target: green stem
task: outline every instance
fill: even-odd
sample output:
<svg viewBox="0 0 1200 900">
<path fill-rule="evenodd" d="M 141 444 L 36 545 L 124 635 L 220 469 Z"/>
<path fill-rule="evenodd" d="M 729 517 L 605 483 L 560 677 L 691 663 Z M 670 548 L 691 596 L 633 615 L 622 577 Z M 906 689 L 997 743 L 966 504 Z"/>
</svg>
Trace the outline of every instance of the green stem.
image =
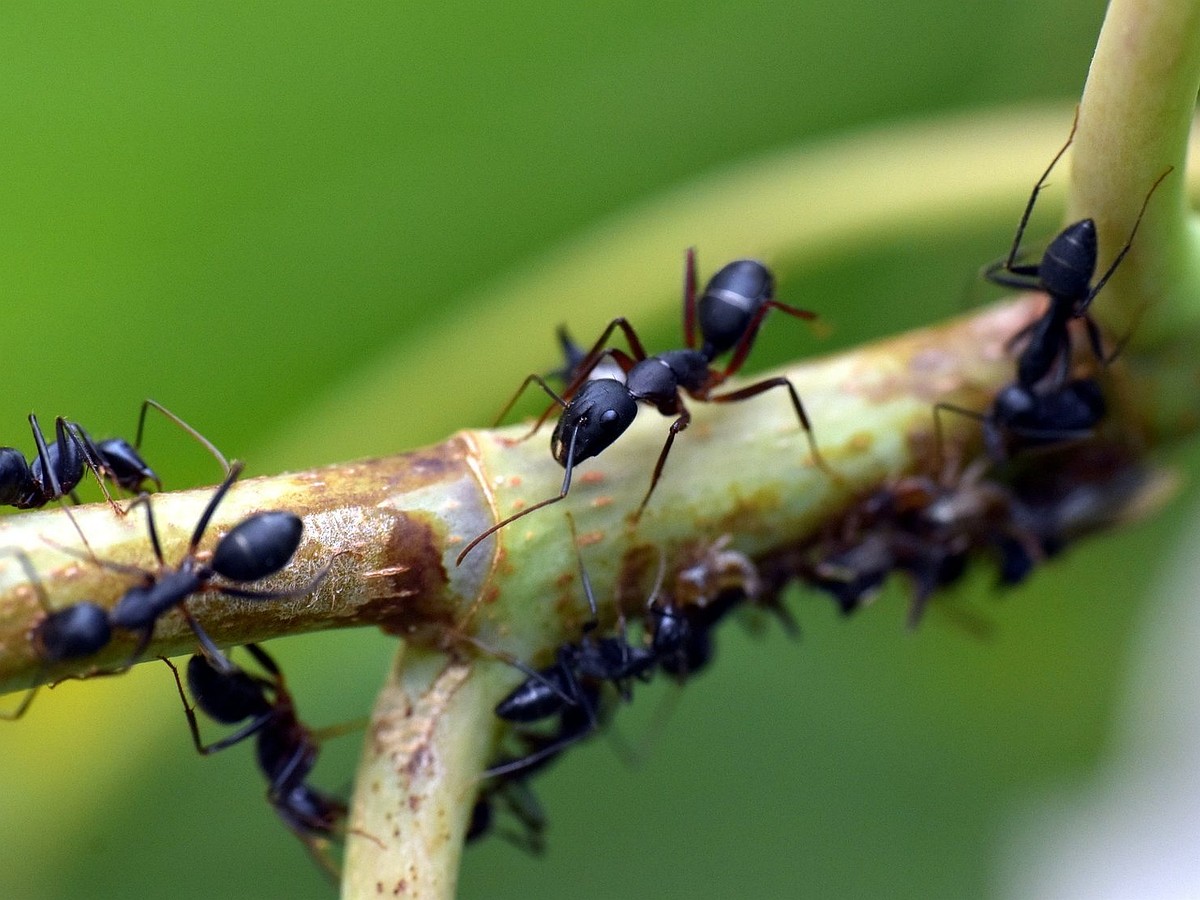
<svg viewBox="0 0 1200 900">
<path fill-rule="evenodd" d="M 1125 334 L 1136 324 L 1135 345 L 1154 346 L 1178 335 L 1179 327 L 1194 328 L 1200 319 L 1200 234 L 1186 198 L 1187 149 L 1200 81 L 1200 2 L 1196 0 L 1111 0 L 1081 102 L 1072 164 L 1068 218 L 1092 217 L 1097 223 L 1102 268 L 1106 266 L 1124 242 L 1151 185 L 1170 166 L 1176 167 L 1151 200 L 1133 247 L 1107 286 L 1095 313 L 1117 334 Z"/>
</svg>

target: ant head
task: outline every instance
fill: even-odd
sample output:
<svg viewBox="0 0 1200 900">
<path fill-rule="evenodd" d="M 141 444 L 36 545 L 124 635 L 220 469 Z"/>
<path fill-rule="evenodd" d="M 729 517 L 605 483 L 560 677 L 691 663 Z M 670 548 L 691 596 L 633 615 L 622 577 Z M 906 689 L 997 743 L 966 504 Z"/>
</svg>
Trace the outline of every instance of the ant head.
<svg viewBox="0 0 1200 900">
<path fill-rule="evenodd" d="M 574 461 L 577 463 L 597 455 L 607 448 L 629 427 L 637 414 L 637 405 L 624 384 L 614 379 L 601 378 L 586 382 L 562 412 L 551 439 L 552 455 L 561 465 L 566 466 L 569 447 L 574 440 Z"/>
<path fill-rule="evenodd" d="M 108 470 L 111 478 L 117 485 L 132 492 L 140 492 L 146 482 L 152 482 L 159 491 L 163 488 L 161 480 L 145 461 L 136 448 L 123 438 L 111 438 L 97 443 L 95 447 Z"/>
<path fill-rule="evenodd" d="M 1095 272 L 1097 260 L 1097 245 L 1096 226 L 1092 219 L 1088 218 L 1067 226 L 1048 246 L 1038 267 L 1038 276 L 1045 290 L 1054 297 L 1080 302 L 1089 296 L 1090 282 Z"/>
<path fill-rule="evenodd" d="M 740 259 L 727 264 L 711 278 L 698 302 L 698 318 L 700 330 L 704 339 L 706 352 L 710 359 L 732 348 L 742 336 L 758 309 L 774 297 L 774 276 L 763 263 L 752 259 Z"/>
</svg>

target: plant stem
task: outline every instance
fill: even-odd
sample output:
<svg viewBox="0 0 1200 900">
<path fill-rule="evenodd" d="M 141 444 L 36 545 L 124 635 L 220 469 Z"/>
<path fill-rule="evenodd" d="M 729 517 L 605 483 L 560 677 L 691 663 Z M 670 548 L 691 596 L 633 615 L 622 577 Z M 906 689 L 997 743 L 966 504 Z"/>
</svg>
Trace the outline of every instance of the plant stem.
<svg viewBox="0 0 1200 900">
<path fill-rule="evenodd" d="M 1176 168 L 1152 197 L 1136 238 L 1137 250 L 1122 262 L 1096 305 L 1095 314 L 1117 335 L 1134 330 L 1135 346 L 1153 346 L 1176 336 L 1180 326 L 1194 328 L 1200 311 L 1200 234 L 1186 199 L 1186 154 L 1200 80 L 1200 2 L 1196 0 L 1111 0 L 1080 105 L 1070 182 L 1069 219 L 1093 218 L 1097 225 L 1102 267 L 1106 267 L 1125 241 L 1150 187 L 1169 166 Z"/>
</svg>

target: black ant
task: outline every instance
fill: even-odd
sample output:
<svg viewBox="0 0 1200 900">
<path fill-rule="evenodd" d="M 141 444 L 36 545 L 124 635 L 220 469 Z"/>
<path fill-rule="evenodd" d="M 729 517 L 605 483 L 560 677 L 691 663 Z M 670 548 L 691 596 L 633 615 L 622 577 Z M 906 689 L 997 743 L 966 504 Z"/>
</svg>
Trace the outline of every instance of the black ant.
<svg viewBox="0 0 1200 900">
<path fill-rule="evenodd" d="M 933 593 L 957 581 L 965 572 L 969 556 L 981 550 L 990 550 L 997 559 L 1001 583 L 1011 585 L 1023 580 L 1046 554 L 1044 543 L 1023 503 L 1008 486 L 984 478 L 987 460 L 978 460 L 956 476 L 943 475 L 940 479 L 918 474 L 905 476 L 873 492 L 852 509 L 840 530 L 842 535 L 830 537 L 822 557 L 800 567 L 807 582 L 831 594 L 845 615 L 864 607 L 893 571 L 905 572 L 913 583 L 907 626 L 916 628 Z"/>
<path fill-rule="evenodd" d="M 1072 142 L 1078 121 L 1078 111 L 1068 138 L 1034 187 L 1020 221 L 1008 256 L 987 267 L 984 274 L 989 281 L 1002 286 L 1046 292 L 1050 302 L 1045 314 L 1015 337 L 1014 342 L 1027 337 L 1027 343 L 1018 358 L 1017 382 L 1030 389 L 1050 372 L 1056 360 L 1062 360 L 1061 382 L 1069 365 L 1070 338 L 1067 326 L 1072 319 L 1083 319 L 1090 343 L 1098 361 L 1105 365 L 1112 360 L 1106 358 L 1099 328 L 1088 312 L 1090 306 L 1130 250 L 1152 194 L 1174 168 L 1169 166 L 1151 187 L 1144 200 L 1126 242 L 1102 276 L 1092 285 L 1098 258 L 1096 226 L 1093 219 L 1087 218 L 1067 226 L 1051 241 L 1038 264 L 1017 264 L 1021 240 L 1039 193 L 1050 173 Z"/>
<path fill-rule="evenodd" d="M 224 672 L 203 655 L 193 655 L 187 664 L 187 685 L 196 706 L 218 723 L 242 726 L 226 737 L 207 745 L 203 743 L 193 707 L 189 704 L 178 671 L 169 660 L 162 658 L 172 671 L 184 707 L 195 748 L 202 755 L 211 755 L 255 736 L 257 761 L 268 783 L 267 799 L 287 827 L 303 842 L 313 857 L 327 872 L 336 877 L 337 867 L 328 854 L 328 840 L 335 835 L 348 810 L 343 802 L 312 787 L 306 780 L 316 764 L 319 748 L 315 734 L 297 716 L 294 702 L 277 663 L 261 647 L 251 643 L 245 647 L 266 675 L 253 675 L 236 666 Z"/>
<path fill-rule="evenodd" d="M 943 411 L 953 412 L 981 422 L 985 449 L 992 460 L 998 463 L 1006 460 L 1017 450 L 1032 446 L 1049 445 L 1089 438 L 1108 410 L 1099 381 L 1094 378 L 1076 378 L 1059 383 L 1034 387 L 1025 385 L 1018 381 L 1007 385 L 998 392 L 987 412 L 983 413 L 945 402 L 939 402 L 933 407 L 939 460 L 944 439 L 940 416 Z"/>
<path fill-rule="evenodd" d="M 215 457 L 227 474 L 230 465 L 217 448 L 186 422 L 154 400 L 147 399 L 142 403 L 135 442 L 132 446 L 122 437 L 95 442 L 80 424 L 60 416 L 55 419 L 55 441 L 49 445 L 35 415 L 30 413 L 29 420 L 37 451 L 34 459 L 28 463 L 20 451 L 11 447 L 0 448 L 0 505 L 10 505 L 20 509 L 40 508 L 51 502 L 68 497 L 75 499 L 74 492 L 88 469 L 93 473 L 108 503 L 123 516 L 125 511 L 116 506 L 104 483 L 106 479 L 125 491 L 136 494 L 149 482 L 161 491 L 162 481 L 141 456 L 139 450 L 147 411 L 152 407 L 191 435 Z"/>
<path fill-rule="evenodd" d="M 108 616 L 113 627 L 142 634 L 128 665 L 132 665 L 148 646 L 158 619 L 174 607 L 179 609 L 197 637 L 206 655 L 224 667 L 231 666 L 189 611 L 185 601 L 195 593 L 214 592 L 249 600 L 268 600 L 302 596 L 314 590 L 328 574 L 330 562 L 305 584 L 294 588 L 267 591 L 239 587 L 236 583 L 253 582 L 277 573 L 288 564 L 299 545 L 303 530 L 302 519 L 287 511 L 264 511 L 248 516 L 221 537 L 208 563 L 198 560 L 198 546 L 218 505 L 241 473 L 244 464 L 236 461 L 204 510 L 193 531 L 185 556 L 174 568 L 165 564 L 149 496 L 143 494 L 133 502 L 146 505 L 148 531 L 159 568 L 158 572 L 101 559 L 96 562 L 112 570 L 137 575 L 142 580 L 120 597 Z M 225 582 L 213 581 L 219 575 Z"/>
<path fill-rule="evenodd" d="M 547 372 L 547 377 L 560 381 L 565 385 L 571 384 L 578 374 L 582 364 L 587 358 L 587 351 L 573 340 L 565 325 L 559 325 L 556 329 L 556 334 L 563 360 L 563 367 Z M 624 382 L 624 373 L 617 364 L 606 356 L 586 375 L 590 381 L 600 378 L 610 378 Z"/>
<path fill-rule="evenodd" d="M 29 636 L 34 652 L 45 668 L 60 662 L 81 659 L 99 652 L 111 641 L 111 625 L 105 608 L 91 601 L 78 601 L 56 610 L 51 608 L 44 587 L 34 571 L 28 558 L 22 551 L 6 551 L 18 556 L 46 614 L 31 630 Z M 24 716 L 38 690 L 34 687 L 28 691 L 17 708 L 11 712 L 0 714 L 0 719 L 15 720 Z"/>
<path fill-rule="evenodd" d="M 524 834 L 518 834 L 508 831 L 498 832 L 508 841 L 534 855 L 541 855 L 545 849 L 544 833 L 546 826 L 546 816 L 537 798 L 527 783 L 532 771 L 527 768 L 516 775 L 497 777 L 481 788 L 474 804 L 465 837 L 465 843 L 472 843 L 484 837 L 492 830 L 496 802 L 501 801 L 509 812 L 524 828 Z M 493 766 L 500 766 L 514 760 L 503 756 L 495 762 Z M 552 756 L 543 760 L 542 767 L 557 758 Z M 527 744 L 531 753 L 536 747 Z"/>
<path fill-rule="evenodd" d="M 578 643 L 566 643 L 558 647 L 554 664 L 536 672 L 514 659 L 507 660 L 529 677 L 497 704 L 495 711 L 498 717 L 512 723 L 531 724 L 556 715 L 560 717 L 557 732 L 546 739 L 531 738 L 538 745 L 523 757 L 504 761 L 488 769 L 484 776 L 507 776 L 525 772 L 556 756 L 570 745 L 582 739 L 599 727 L 602 710 L 600 688 L 604 682 L 612 683 L 623 699 L 629 700 L 632 680 L 648 680 L 657 662 L 654 650 L 628 642 L 622 617 L 619 636 L 596 638 L 593 633 L 598 626 L 597 607 L 593 588 L 581 555 L 575 542 L 582 586 L 592 616 L 582 627 L 582 637 Z M 573 519 L 567 516 L 573 537 L 575 532 Z"/>
<path fill-rule="evenodd" d="M 530 375 L 501 413 L 501 419 L 531 383 L 536 383 L 563 409 L 551 439 L 552 455 L 566 469 L 560 493 L 523 509 L 477 535 L 457 556 L 458 565 L 485 538 L 514 521 L 567 496 L 575 465 L 601 453 L 619 438 L 635 419 L 639 402 L 650 404 L 665 416 L 675 416 L 655 466 L 647 491 L 632 518 L 638 520 L 657 484 L 676 435 L 690 424 L 691 414 L 683 402 L 683 393 L 698 401 L 720 403 L 743 401 L 778 386 L 786 388 L 816 465 L 833 475 L 818 450 L 807 414 L 792 382 L 784 376 L 769 378 L 724 394 L 711 393 L 743 366 L 765 314 L 772 308 L 809 321 L 816 314 L 774 300 L 774 277 L 763 263 L 749 259 L 735 260 L 714 274 L 697 301 L 695 253 L 687 250 L 684 285 L 684 333 L 686 348 L 649 356 L 632 326 L 623 318 L 613 319 L 575 370 L 575 376 L 560 398 L 539 375 Z M 626 375 L 625 382 L 608 378 L 587 379 L 603 358 L 611 357 Z M 623 332 L 633 355 L 605 344 L 617 328 Z M 713 368 L 713 359 L 729 350 L 733 352 L 724 369 Z M 552 404 L 529 432 L 531 437 L 555 408 Z M 697 323 L 703 345 L 696 349 Z"/>
<path fill-rule="evenodd" d="M 680 569 L 674 576 L 672 590 L 661 603 L 656 589 L 647 605 L 645 627 L 650 636 L 650 644 L 661 669 L 681 683 L 709 665 L 715 653 L 714 634 L 716 626 L 730 614 L 750 601 L 778 618 L 788 634 L 795 637 L 800 630 L 784 607 L 773 600 L 763 601 L 761 580 L 757 568 L 744 554 L 727 548 L 732 536 L 725 535 L 703 549 L 694 561 Z"/>
<path fill-rule="evenodd" d="M 220 450 L 192 426 L 157 401 L 146 399 L 141 405 L 134 444 L 130 444 L 124 438 L 110 438 L 94 443 L 89 434 L 78 423 L 72 423 L 86 446 L 98 461 L 97 473 L 129 493 L 140 493 L 148 481 L 153 483 L 158 491 L 162 489 L 162 481 L 141 457 L 140 450 L 148 410 L 154 409 L 188 434 L 209 452 L 220 465 L 224 473 L 228 474 L 231 466 Z"/>
<path fill-rule="evenodd" d="M 84 476 L 86 465 L 101 481 L 99 459 L 89 457 L 79 427 L 59 416 L 55 422 L 56 440 L 49 445 L 35 415 L 30 413 L 29 420 L 37 450 L 35 458 L 29 463 L 20 451 L 11 447 L 0 448 L 0 505 L 10 505 L 20 509 L 38 508 L 71 495 Z"/>
</svg>

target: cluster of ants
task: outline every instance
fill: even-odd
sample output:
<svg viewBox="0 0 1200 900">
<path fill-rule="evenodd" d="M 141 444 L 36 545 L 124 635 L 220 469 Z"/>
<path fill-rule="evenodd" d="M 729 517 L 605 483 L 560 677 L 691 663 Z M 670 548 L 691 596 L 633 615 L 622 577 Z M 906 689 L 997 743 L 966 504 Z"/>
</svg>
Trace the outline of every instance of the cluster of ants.
<svg viewBox="0 0 1200 900">
<path fill-rule="evenodd" d="M 1088 309 L 1127 254 L 1160 177 L 1150 189 L 1125 244 L 1097 281 L 1097 231 L 1091 218 L 1070 225 L 1052 241 L 1038 264 L 1019 263 L 1020 244 L 1039 193 L 1070 138 L 1032 190 L 1007 257 L 984 270 L 990 282 L 1047 294 L 1046 312 L 1009 341 L 1016 358 L 1015 376 L 983 414 L 941 402 L 932 410 L 940 471 L 900 478 L 851 503 L 841 520 L 808 545 L 786 549 L 757 567 L 722 543 L 701 550 L 695 563 L 673 573 L 667 591 L 663 562 L 631 639 L 623 617 L 612 635 L 601 634 L 595 596 L 581 554 L 578 561 L 582 589 L 591 614 L 577 638 L 558 647 L 552 663 L 538 670 L 483 646 L 526 676 L 494 709 L 520 750 L 498 756 L 485 773 L 469 825 L 468 841 L 490 832 L 499 803 L 525 828 L 519 842 L 534 851 L 541 849 L 544 818 L 528 782 L 608 721 L 617 702 L 659 672 L 682 684 L 709 665 L 716 626 L 749 601 L 770 610 L 795 631 L 779 599 L 783 586 L 796 578 L 829 594 L 846 614 L 864 607 L 894 571 L 913 582 L 909 623 L 916 625 L 932 594 L 961 577 L 972 554 L 994 558 L 1002 584 L 1016 584 L 1077 534 L 1113 518 L 1128 495 L 1129 459 L 1106 451 L 1073 455 L 1060 467 L 1018 465 L 1031 455 L 1089 439 L 1107 412 L 1098 371 L 1113 360 Z M 136 441 L 94 441 L 81 424 L 59 417 L 51 444 L 30 415 L 37 455 L 30 462 L 14 448 L 0 448 L 0 503 L 26 509 L 75 500 L 75 489 L 90 470 L 119 515 L 144 506 L 148 536 L 158 567 L 152 570 L 97 558 L 79 530 L 87 553 L 78 555 L 131 580 L 111 610 L 85 600 L 56 609 L 40 594 L 45 614 L 29 633 L 34 652 L 46 667 L 95 655 L 123 631 L 137 638 L 123 672 L 145 653 L 159 618 L 177 609 L 196 635 L 200 651 L 188 661 L 185 680 L 168 660 L 197 752 L 210 755 L 253 737 L 270 804 L 322 865 L 335 872 L 328 845 L 344 828 L 346 805 L 308 783 L 318 755 L 319 735 L 301 722 L 279 666 L 263 648 L 246 645 L 258 671 L 242 669 L 214 644 L 187 606 L 188 598 L 205 592 L 258 601 L 300 596 L 317 588 L 330 566 L 297 587 L 264 591 L 247 585 L 285 570 L 300 544 L 304 524 L 288 511 L 264 511 L 248 516 L 220 538 L 210 556 L 198 552 L 214 512 L 243 471 L 179 417 L 149 399 L 142 406 Z M 533 435 L 556 408 L 560 410 L 550 449 L 565 473 L 559 493 L 521 509 L 470 540 L 456 558 L 458 563 L 499 529 L 567 497 L 576 465 L 602 453 L 627 430 L 642 402 L 673 418 L 633 521 L 637 521 L 657 487 L 676 437 L 691 421 L 685 398 L 701 402 L 740 403 L 776 388 L 786 391 L 816 467 L 841 480 L 819 452 L 813 427 L 793 382 L 779 375 L 722 393 L 721 386 L 742 368 L 770 309 L 807 321 L 816 314 L 775 300 L 773 274 L 759 261 L 742 258 L 722 267 L 699 292 L 694 251 L 687 251 L 683 295 L 684 348 L 649 355 L 629 321 L 614 318 L 587 351 L 559 332 L 566 364 L 556 373 L 530 375 L 501 413 L 502 419 L 528 386 L 537 384 L 553 401 L 528 433 Z M 225 474 L 195 526 L 183 558 L 173 565 L 164 561 L 148 487 L 162 482 L 139 454 L 146 411 L 154 408 L 198 440 L 220 462 Z M 986 456 L 960 469 L 940 465 L 944 412 L 979 419 Z M 234 731 L 213 743 L 203 743 L 196 709 Z M 1081 322 L 1094 362 L 1079 376 L 1072 329 Z M 124 508 L 113 499 L 105 484 L 136 497 Z M 10 719 L 23 715 L 34 695 L 30 691 Z M 618 329 L 629 351 L 608 344 Z"/>
<path fill-rule="evenodd" d="M 510 659 L 527 677 L 494 710 L 499 719 L 516 726 L 522 754 L 495 759 L 474 808 L 468 839 L 479 837 L 490 829 L 498 800 L 525 829 L 508 837 L 531 850 L 541 849 L 544 818 L 527 782 L 569 747 L 600 728 L 616 699 L 629 700 L 632 684 L 661 671 L 682 683 L 711 660 L 713 627 L 748 598 L 775 611 L 793 628 L 779 600 L 784 587 L 795 579 L 830 595 L 846 615 L 865 607 L 895 571 L 912 581 L 909 626 L 916 627 L 933 593 L 960 580 L 975 554 L 993 558 L 1001 585 L 1015 585 L 1077 536 L 1118 520 L 1144 485 L 1146 475 L 1124 443 L 1088 442 L 1108 411 L 1098 371 L 1108 368 L 1121 347 L 1108 354 L 1089 308 L 1129 251 L 1150 199 L 1170 168 L 1150 188 L 1124 246 L 1097 280 L 1097 228 L 1090 218 L 1069 225 L 1049 244 L 1038 264 L 1019 263 L 1024 232 L 1044 183 L 1072 140 L 1075 128 L 1032 190 L 1007 256 L 983 270 L 994 284 L 1045 293 L 1049 302 L 1041 316 L 1010 339 L 1016 373 L 983 413 L 942 402 L 933 407 L 935 473 L 903 476 L 853 501 L 842 517 L 811 542 L 772 554 L 757 568 L 744 559 L 739 578 L 687 602 L 660 599 L 661 577 L 644 609 L 641 641 L 630 642 L 623 617 L 615 635 L 600 637 L 591 585 L 580 558 L 581 583 L 592 614 L 577 640 L 560 645 L 550 666 L 536 671 Z M 820 455 L 812 426 L 796 388 L 785 376 L 772 377 L 726 393 L 714 392 L 743 365 L 770 308 L 807 320 L 815 314 L 775 301 L 773 274 L 758 260 L 737 260 L 716 272 L 697 300 L 695 254 L 687 251 L 683 292 L 685 348 L 649 355 L 625 318 L 614 319 L 586 352 L 559 329 L 566 366 L 548 376 L 530 374 L 501 414 L 502 419 L 528 385 L 538 384 L 554 401 L 529 432 L 532 436 L 557 406 L 561 411 L 550 443 L 553 455 L 566 471 L 560 492 L 508 516 L 470 541 L 459 554 L 458 563 L 496 530 L 568 496 L 575 465 L 604 451 L 630 426 L 641 402 L 674 419 L 632 522 L 637 522 L 659 482 L 675 438 L 691 421 L 684 399 L 721 403 L 745 401 L 775 387 L 786 389 L 816 466 L 837 477 Z M 944 462 L 942 416 L 948 412 L 979 420 L 986 455 L 960 469 Z M 1071 330 L 1081 322 L 1094 361 L 1080 366 Z M 607 344 L 616 330 L 623 332 L 631 352 Z M 546 379 L 556 377 L 567 385 L 560 396 Z M 726 351 L 730 360 L 721 368 L 713 363 Z M 1047 455 L 1070 449 L 1048 465 Z"/>
<path fill-rule="evenodd" d="M 59 663 L 84 660 L 106 648 L 120 631 L 135 635 L 137 645 L 123 666 L 88 675 L 113 675 L 125 672 L 141 658 L 160 618 L 177 609 L 196 636 L 201 651 L 188 660 L 186 678 L 193 703 L 216 723 L 241 726 L 227 737 L 206 745 L 174 664 L 163 658 L 173 673 L 197 752 L 208 755 L 255 737 L 258 764 L 268 783 L 267 800 L 323 867 L 334 872 L 327 845 L 346 817 L 346 805 L 311 786 L 308 779 L 318 756 L 317 735 L 300 721 L 281 671 L 264 649 L 250 643 L 246 648 L 264 674 L 253 674 L 236 665 L 216 645 L 186 605 L 189 597 L 210 592 L 255 601 L 303 596 L 315 590 L 328 573 L 328 564 L 306 583 L 287 589 L 263 590 L 244 586 L 281 572 L 290 563 L 303 537 L 303 521 L 290 511 L 270 510 L 251 514 L 221 536 L 211 554 L 201 558 L 198 548 L 215 511 L 243 471 L 242 462 L 229 463 L 216 447 L 183 420 L 153 400 L 143 402 L 135 443 L 118 438 L 95 442 L 79 423 L 60 417 L 55 422 L 55 441 L 48 444 L 35 416 L 29 418 L 37 453 L 29 462 L 16 448 L 0 448 L 0 503 L 27 510 L 59 501 L 77 530 L 87 553 L 58 548 L 130 579 L 129 586 L 110 609 L 85 599 L 54 610 L 25 553 L 9 550 L 21 563 L 46 613 L 28 634 L 33 650 L 45 669 Z M 139 453 L 147 410 L 155 409 L 194 437 L 217 459 L 226 473 L 194 527 L 183 558 L 173 565 L 165 561 L 147 485 L 161 489 L 162 481 Z M 90 470 L 109 504 L 121 517 L 138 507 L 145 507 L 149 542 L 159 567 L 155 571 L 96 557 L 65 501 L 78 501 L 75 491 Z M 32 688 L 5 719 L 16 720 L 26 713 L 38 689 Z M 114 499 L 105 482 L 136 497 L 124 508 Z"/>
</svg>

